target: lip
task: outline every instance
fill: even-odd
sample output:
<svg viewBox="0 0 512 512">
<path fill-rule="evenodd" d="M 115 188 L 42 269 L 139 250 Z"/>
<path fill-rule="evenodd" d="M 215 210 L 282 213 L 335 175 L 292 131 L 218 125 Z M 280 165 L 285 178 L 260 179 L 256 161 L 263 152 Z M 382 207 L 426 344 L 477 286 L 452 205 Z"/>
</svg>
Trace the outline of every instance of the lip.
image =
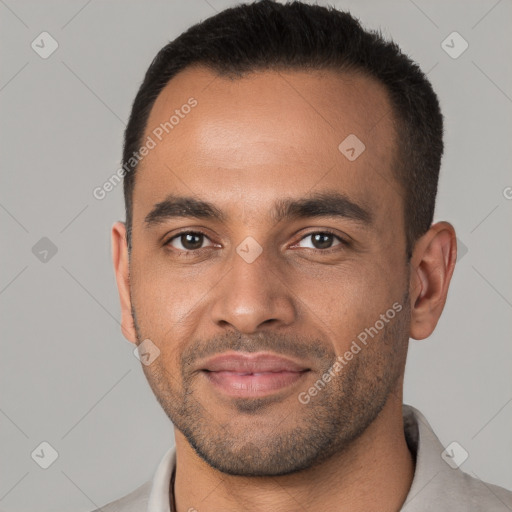
<svg viewBox="0 0 512 512">
<path fill-rule="evenodd" d="M 310 369 L 309 368 L 288 358 L 267 352 L 249 353 L 231 352 L 221 354 L 208 359 L 201 365 L 201 369 L 213 372 L 228 371 L 228 372 L 249 373 L 278 372 L 298 372 Z"/>
<path fill-rule="evenodd" d="M 213 386 L 218 390 L 231 397 L 250 398 L 266 396 L 284 389 L 301 380 L 310 369 L 302 364 L 284 357 L 269 353 L 225 353 L 210 358 L 201 367 L 202 372 Z"/>
</svg>

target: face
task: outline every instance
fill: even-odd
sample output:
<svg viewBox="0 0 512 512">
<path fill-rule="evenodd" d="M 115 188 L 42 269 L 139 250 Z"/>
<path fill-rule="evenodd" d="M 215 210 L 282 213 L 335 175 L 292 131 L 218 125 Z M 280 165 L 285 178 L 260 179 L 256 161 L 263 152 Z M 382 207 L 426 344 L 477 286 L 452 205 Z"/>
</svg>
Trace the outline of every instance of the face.
<svg viewBox="0 0 512 512">
<path fill-rule="evenodd" d="M 159 96 L 151 112 L 145 134 L 156 143 L 139 164 L 133 196 L 132 252 L 130 258 L 130 297 L 137 344 L 145 340 L 160 351 L 157 359 L 143 368 L 154 393 L 177 430 L 209 465 L 225 473 L 241 475 L 274 475 L 292 473 L 318 464 L 349 446 L 373 422 L 401 381 L 406 357 L 410 321 L 408 264 L 406 258 L 401 191 L 392 174 L 397 142 L 386 92 L 380 85 L 362 76 L 318 72 L 259 72 L 243 79 L 227 80 L 201 68 L 190 68 L 176 76 Z M 161 129 L 175 113 L 171 128 Z"/>
</svg>

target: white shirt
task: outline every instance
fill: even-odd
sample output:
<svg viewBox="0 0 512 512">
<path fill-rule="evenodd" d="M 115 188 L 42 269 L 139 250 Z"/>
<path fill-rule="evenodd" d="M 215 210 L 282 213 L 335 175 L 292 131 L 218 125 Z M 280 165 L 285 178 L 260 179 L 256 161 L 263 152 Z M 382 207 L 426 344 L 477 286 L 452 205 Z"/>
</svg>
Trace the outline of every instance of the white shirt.
<svg viewBox="0 0 512 512">
<path fill-rule="evenodd" d="M 409 448 L 416 459 L 414 478 L 405 502 L 400 512 L 512 512 L 512 492 L 500 487 L 483 482 L 463 472 L 456 464 L 459 453 L 456 447 L 445 449 L 420 411 L 411 406 L 403 404 L 404 431 Z M 176 464 L 175 448 L 170 448 L 159 463 L 152 482 L 146 483 L 128 495 L 93 512 L 175 512 L 170 506 L 169 493 L 171 477 Z"/>
</svg>

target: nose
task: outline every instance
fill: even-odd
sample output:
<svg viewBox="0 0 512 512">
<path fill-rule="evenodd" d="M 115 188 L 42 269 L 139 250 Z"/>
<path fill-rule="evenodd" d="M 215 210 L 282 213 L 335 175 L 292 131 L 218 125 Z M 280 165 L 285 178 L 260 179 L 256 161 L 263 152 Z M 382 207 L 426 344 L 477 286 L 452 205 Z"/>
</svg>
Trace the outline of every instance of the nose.
<svg viewBox="0 0 512 512">
<path fill-rule="evenodd" d="M 290 325 L 295 321 L 297 309 L 294 296 L 286 282 L 286 274 L 280 273 L 276 265 L 272 266 L 264 251 L 254 261 L 248 262 L 237 253 L 233 254 L 230 270 L 220 281 L 216 291 L 215 302 L 211 311 L 213 323 L 223 328 L 232 327 L 239 331 L 247 334 L 255 332 L 268 325 L 273 325 L 277 327 Z"/>
</svg>

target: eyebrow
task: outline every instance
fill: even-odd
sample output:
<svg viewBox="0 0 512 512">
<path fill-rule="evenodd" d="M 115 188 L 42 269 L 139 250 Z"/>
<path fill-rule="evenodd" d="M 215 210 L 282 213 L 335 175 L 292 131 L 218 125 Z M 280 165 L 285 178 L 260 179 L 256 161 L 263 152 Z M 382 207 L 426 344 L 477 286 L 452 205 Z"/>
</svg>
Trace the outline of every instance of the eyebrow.
<svg viewBox="0 0 512 512">
<path fill-rule="evenodd" d="M 318 192 L 307 197 L 298 199 L 287 198 L 278 200 L 271 212 L 272 219 L 277 223 L 284 219 L 310 218 L 319 217 L 330 217 L 341 218 L 354 221 L 366 225 L 370 225 L 373 220 L 372 213 L 368 207 L 356 203 L 341 193 L 333 192 Z"/>
<path fill-rule="evenodd" d="M 373 222 L 373 216 L 369 208 L 365 205 L 357 204 L 344 195 L 336 192 L 319 192 L 303 198 L 296 199 L 292 198 L 278 199 L 274 204 L 270 212 L 271 219 L 276 223 L 286 220 L 321 217 L 330 217 L 347 219 L 368 226 Z M 164 200 L 156 204 L 151 211 L 145 218 L 145 225 L 147 229 L 173 218 L 196 218 L 224 222 L 228 219 L 224 212 L 209 202 L 186 196 L 176 196 L 171 194 Z"/>
</svg>

